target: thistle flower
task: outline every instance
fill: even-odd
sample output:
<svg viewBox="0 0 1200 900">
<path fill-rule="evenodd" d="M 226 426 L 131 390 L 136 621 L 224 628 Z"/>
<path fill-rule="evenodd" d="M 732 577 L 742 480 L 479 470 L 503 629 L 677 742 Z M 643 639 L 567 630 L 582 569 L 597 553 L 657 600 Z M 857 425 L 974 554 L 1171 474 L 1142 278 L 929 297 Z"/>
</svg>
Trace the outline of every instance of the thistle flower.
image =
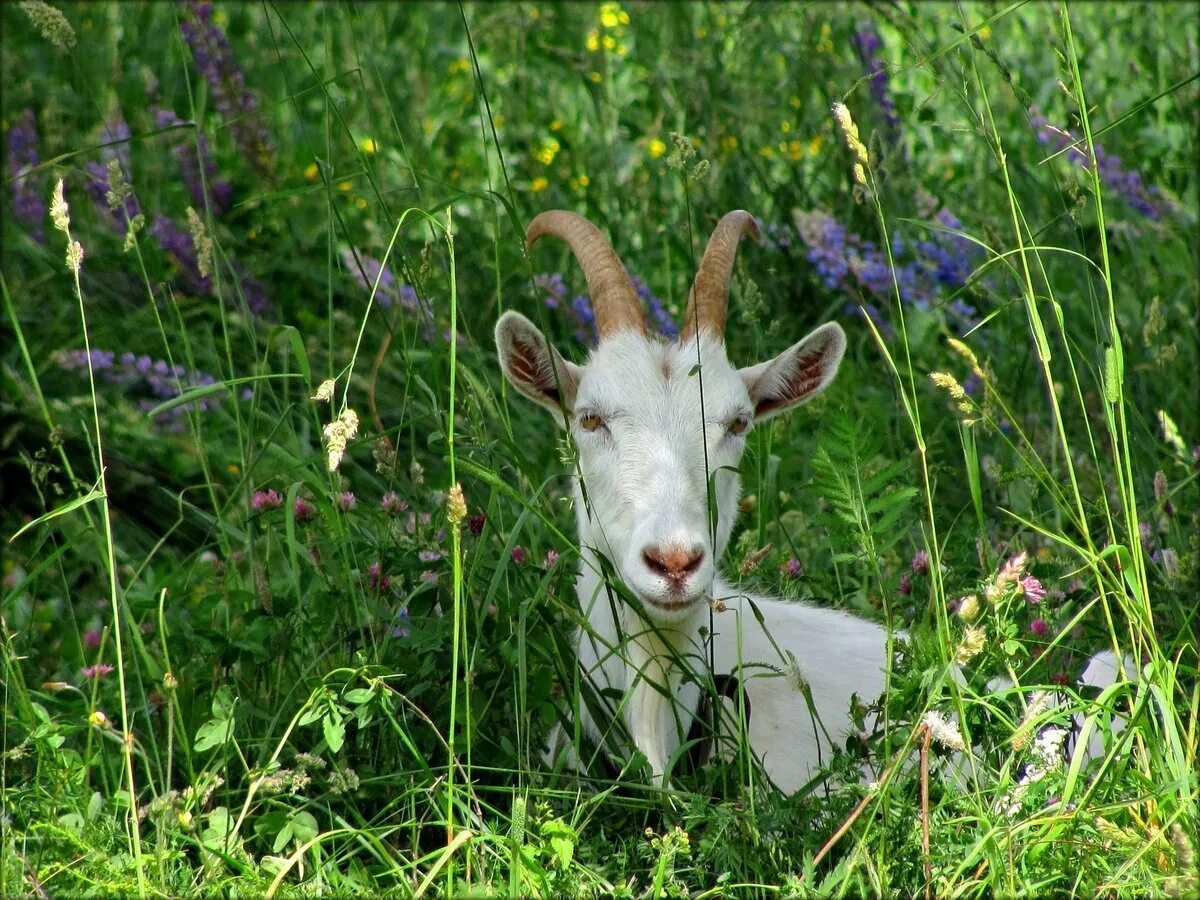
<svg viewBox="0 0 1200 900">
<path fill-rule="evenodd" d="M 803 565 L 797 557 L 791 555 L 780 567 L 781 573 L 786 577 L 793 580 L 797 579 L 803 574 L 804 570 Z"/>
<path fill-rule="evenodd" d="M 43 37 L 61 50 L 72 50 L 76 44 L 75 32 L 63 13 L 42 0 L 22 0 L 20 5 L 31 22 Z"/>
</svg>

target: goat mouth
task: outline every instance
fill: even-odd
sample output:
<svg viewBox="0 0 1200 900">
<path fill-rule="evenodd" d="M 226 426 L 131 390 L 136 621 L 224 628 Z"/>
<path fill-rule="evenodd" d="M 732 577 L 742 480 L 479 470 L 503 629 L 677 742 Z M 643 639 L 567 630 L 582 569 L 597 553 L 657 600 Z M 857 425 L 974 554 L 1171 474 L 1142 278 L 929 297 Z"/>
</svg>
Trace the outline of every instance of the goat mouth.
<svg viewBox="0 0 1200 900">
<path fill-rule="evenodd" d="M 643 596 L 641 599 L 650 606 L 660 611 L 673 613 L 681 611 L 694 605 L 699 600 L 699 596 L 694 596 L 680 595 L 677 599 L 673 597 L 669 599 L 661 599 Z"/>
</svg>

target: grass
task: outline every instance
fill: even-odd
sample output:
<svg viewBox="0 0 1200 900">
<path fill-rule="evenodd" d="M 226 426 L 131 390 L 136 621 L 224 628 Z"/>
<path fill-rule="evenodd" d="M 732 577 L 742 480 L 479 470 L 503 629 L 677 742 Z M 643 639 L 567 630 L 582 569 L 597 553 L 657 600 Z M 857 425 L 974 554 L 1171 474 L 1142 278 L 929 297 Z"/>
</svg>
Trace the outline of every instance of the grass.
<svg viewBox="0 0 1200 900">
<path fill-rule="evenodd" d="M 75 4 L 46 9 L 4 6 L 3 440 L 3 745 L 0 757 L 0 892 L 7 894 L 273 894 L 737 896 L 864 894 L 1188 894 L 1195 891 L 1198 733 L 1197 356 L 1196 10 L 1190 5 L 673 5 Z M 847 608 L 900 629 L 882 728 L 852 737 L 811 789 L 787 798 L 765 785 L 753 766 L 706 765 L 655 790 L 633 757 L 598 758 L 586 774 L 551 770 L 540 755 L 549 729 L 583 699 L 570 645 L 578 554 L 566 491 L 572 448 L 499 378 L 490 330 L 503 309 L 520 309 L 578 360 L 589 330 L 582 280 L 564 249 L 521 250 L 524 223 L 557 206 L 597 221 L 663 314 L 679 319 L 697 250 L 722 212 L 746 207 L 763 221 L 764 242 L 742 246 L 729 317 L 731 359 L 767 359 L 824 320 L 840 321 L 851 340 L 846 364 L 829 394 L 752 435 L 742 474 L 747 500 L 724 567 L 760 590 Z M 973 744 L 971 769 L 956 780 L 936 743 L 927 785 L 918 762 L 929 714 L 956 716 Z M 1132 661 L 1122 680 L 1099 691 L 1077 683 L 1085 659 L 1105 648 Z M 1070 746 L 1096 745 L 1033 778 L 1051 728 L 1079 729 Z M 359 427 L 331 472 L 324 430 L 351 409 Z M 846 104 L 867 154 L 862 172 L 829 109 Z M 69 234 L 47 216 L 59 178 L 69 207 Z M 452 485 L 462 485 L 466 515 L 446 516 Z M 997 574 L 1021 552 L 1020 585 Z M 76 272 L 64 262 L 71 239 L 84 249 Z"/>
</svg>

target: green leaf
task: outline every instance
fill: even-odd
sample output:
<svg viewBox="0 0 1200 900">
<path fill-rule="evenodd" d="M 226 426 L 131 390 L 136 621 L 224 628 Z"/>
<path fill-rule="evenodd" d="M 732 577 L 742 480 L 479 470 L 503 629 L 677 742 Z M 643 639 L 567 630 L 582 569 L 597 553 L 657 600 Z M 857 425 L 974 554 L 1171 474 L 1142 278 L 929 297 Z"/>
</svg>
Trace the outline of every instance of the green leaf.
<svg viewBox="0 0 1200 900">
<path fill-rule="evenodd" d="M 327 744 L 334 753 L 339 752 L 344 744 L 345 734 L 345 726 L 342 717 L 335 712 L 329 711 L 322 720 L 322 727 L 325 740 Z"/>
<path fill-rule="evenodd" d="M 105 493 L 93 487 L 86 495 L 74 499 L 40 516 L 22 527 L 9 538 L 10 542 L 14 541 L 27 531 L 40 524 L 69 513 L 95 500 L 105 498 Z"/>
<path fill-rule="evenodd" d="M 212 719 L 201 726 L 197 731 L 194 746 L 195 752 L 203 752 L 224 744 L 228 742 L 232 736 L 233 728 L 233 719 Z"/>
</svg>

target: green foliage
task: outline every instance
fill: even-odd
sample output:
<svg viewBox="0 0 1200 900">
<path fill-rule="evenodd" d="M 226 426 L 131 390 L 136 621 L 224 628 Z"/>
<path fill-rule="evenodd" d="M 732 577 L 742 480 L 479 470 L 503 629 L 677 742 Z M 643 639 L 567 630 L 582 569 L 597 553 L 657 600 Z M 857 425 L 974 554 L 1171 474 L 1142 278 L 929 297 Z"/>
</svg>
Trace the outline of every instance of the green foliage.
<svg viewBox="0 0 1200 900">
<path fill-rule="evenodd" d="M 1195 5 L 1067 5 L 475 4 L 69 4 L 2 5 L 4 186 L 0 219 L 0 492 L 3 742 L 0 752 L 0 894 L 684 896 L 1195 893 L 1198 574 L 1200 570 L 1197 230 Z M 877 732 L 843 736 L 846 748 L 794 798 L 739 783 L 740 766 L 715 762 L 663 792 L 638 776 L 551 774 L 541 747 L 579 688 L 569 632 L 581 617 L 571 588 L 578 559 L 566 490 L 573 449 L 498 377 L 490 335 L 503 308 L 530 313 L 568 358 L 583 359 L 575 297 L 585 289 L 566 248 L 523 251 L 523 223 L 556 206 L 596 220 L 669 317 L 681 315 L 695 258 L 718 215 L 738 207 L 760 216 L 764 241 L 741 247 L 727 342 L 739 365 L 768 359 L 823 320 L 841 320 L 850 346 L 834 389 L 753 435 L 742 474 L 747 500 L 727 565 L 780 594 L 851 608 L 902 629 Z M 917 755 L 929 713 L 954 721 L 974 748 L 965 771 L 935 742 L 930 803 L 922 804 Z M 1037 753 L 1050 728 L 1103 734 L 1124 727 L 1090 763 L 1079 752 L 1052 766 Z M 1120 651 L 1127 677 L 1098 692 L 1076 682 L 1096 649 Z M 845 102 L 869 151 L 861 184 L 829 107 Z M 62 178 L 71 235 L 46 213 Z M 329 468 L 329 427 L 347 440 L 339 466 Z M 462 484 L 468 518 L 448 516 L 453 484 Z M 562 296 L 549 305 L 541 274 L 563 276 Z M 69 239 L 84 250 L 78 281 L 67 265 Z"/>
</svg>

